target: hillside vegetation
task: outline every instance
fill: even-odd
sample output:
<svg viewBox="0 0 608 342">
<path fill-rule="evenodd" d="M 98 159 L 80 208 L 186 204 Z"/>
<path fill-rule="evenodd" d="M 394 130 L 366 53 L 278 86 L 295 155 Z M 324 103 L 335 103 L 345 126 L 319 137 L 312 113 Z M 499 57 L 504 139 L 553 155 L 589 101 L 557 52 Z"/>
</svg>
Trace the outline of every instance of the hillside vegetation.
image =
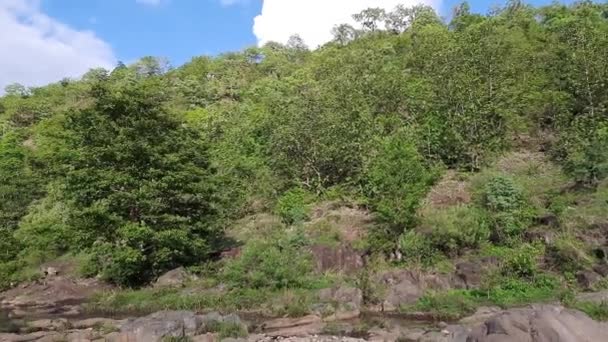
<svg viewBox="0 0 608 342">
<path fill-rule="evenodd" d="M 604 265 L 608 249 L 608 36 L 608 5 L 585 1 L 536 8 L 515 0 L 487 15 L 472 14 L 466 2 L 455 9 L 452 20 L 447 24 L 429 7 L 397 8 L 391 13 L 371 8 L 354 16 L 360 26 L 339 25 L 334 30 L 335 40 L 312 51 L 296 35 L 285 45 L 274 43 L 216 57 L 196 57 L 183 66 L 171 68 L 160 58 L 146 57 L 131 66 L 120 64 L 113 70 L 94 69 L 78 80 L 67 79 L 40 88 L 11 85 L 0 100 L 0 289 L 39 277 L 38 265 L 61 257 L 76 261 L 83 276 L 98 277 L 117 285 L 137 288 L 148 284 L 167 271 L 183 265 L 204 278 L 209 288 L 221 282 L 236 296 L 200 299 L 200 306 L 255 306 L 272 300 L 274 291 L 290 290 L 291 296 L 306 298 L 306 291 L 326 287 L 336 282 L 351 282 L 363 290 L 366 301 L 373 303 L 376 292 L 363 273 L 383 268 L 412 268 L 450 272 L 458 259 L 481 263 L 498 259 L 497 266 L 484 274 L 480 289 L 427 295 L 416 308 L 450 311 L 450 299 L 461 307 L 489 301 L 506 305 L 559 297 L 563 290 L 584 286 L 585 274 Z M 315 272 L 311 245 L 334 246 L 346 243 L 367 256 L 367 267 L 357 275 Z M 340 225 L 323 213 L 355 213 L 352 224 Z M 306 302 L 291 299 L 292 305 L 290 314 L 305 313 Z M 236 246 L 241 250 L 235 258 L 221 258 L 220 253 Z M 165 297 L 153 294 L 157 300 L 179 301 L 172 292 Z M 593 282 L 592 288 L 607 286 L 608 281 Z"/>
</svg>

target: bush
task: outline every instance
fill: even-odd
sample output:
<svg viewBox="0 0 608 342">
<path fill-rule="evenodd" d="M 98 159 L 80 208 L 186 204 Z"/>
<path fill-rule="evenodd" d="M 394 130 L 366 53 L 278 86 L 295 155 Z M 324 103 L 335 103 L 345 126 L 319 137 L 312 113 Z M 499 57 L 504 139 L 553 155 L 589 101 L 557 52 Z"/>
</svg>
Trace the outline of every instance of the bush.
<svg viewBox="0 0 608 342">
<path fill-rule="evenodd" d="M 425 216 L 421 224 L 431 242 L 434 247 L 450 256 L 455 256 L 461 254 L 467 249 L 476 249 L 484 242 L 488 241 L 490 234 L 490 228 L 487 222 L 487 219 L 483 211 L 471 206 L 459 206 L 435 211 Z"/>
<path fill-rule="evenodd" d="M 70 247 L 70 243 L 73 242 L 74 231 L 67 223 L 69 212 L 69 208 L 57 198 L 55 190 L 52 190 L 45 198 L 31 206 L 29 212 L 21 221 L 18 229 L 14 235 L 21 245 L 29 252 L 41 252 L 46 254 L 50 257 L 58 256 L 67 251 Z"/>
<path fill-rule="evenodd" d="M 503 273 L 507 276 L 515 276 L 521 278 L 532 278 L 538 273 L 538 265 L 539 259 L 542 254 L 542 250 L 535 246 L 527 244 L 519 248 L 512 250 L 506 257 L 503 267 Z"/>
<path fill-rule="evenodd" d="M 420 298 L 413 308 L 416 311 L 420 311 L 429 313 L 437 320 L 455 320 L 473 313 L 478 305 L 478 300 L 473 292 L 462 290 L 453 290 L 448 292 L 438 293 L 429 293 Z M 407 311 L 411 308 L 403 307 L 401 311 Z"/>
<path fill-rule="evenodd" d="M 577 241 L 575 237 L 566 235 L 562 235 L 555 239 L 553 244 L 548 247 L 547 253 L 553 265 L 563 272 L 576 272 L 591 266 L 593 261 L 586 252 L 586 248 L 582 242 Z"/>
<path fill-rule="evenodd" d="M 306 191 L 300 188 L 295 188 L 288 191 L 282 196 L 279 199 L 275 208 L 276 214 L 280 216 L 283 222 L 290 225 L 304 221 L 308 218 L 308 210 L 307 206 L 310 196 Z"/>
<path fill-rule="evenodd" d="M 510 243 L 520 237 L 525 230 L 530 226 L 534 217 L 534 210 L 526 200 L 522 190 L 509 178 L 501 176 L 496 176 L 488 181 L 483 191 L 483 204 L 490 214 L 490 218 L 493 226 L 493 241 L 500 243 Z"/>
<path fill-rule="evenodd" d="M 439 174 L 437 170 L 426 162 L 417 149 L 413 141 L 406 132 L 399 132 L 380 141 L 379 151 L 369 164 L 367 175 L 367 193 L 372 207 L 383 220 L 400 231 L 413 226 L 416 210 L 432 184 L 436 181 Z"/>
<path fill-rule="evenodd" d="M 602 180 L 608 176 L 608 128 L 605 123 L 604 125 L 595 129 L 589 134 L 585 135 L 579 132 L 580 136 L 575 136 L 575 141 L 568 146 L 567 153 L 564 163 L 564 170 L 577 181 L 586 185 L 595 186 Z"/>
<path fill-rule="evenodd" d="M 143 224 L 126 224 L 117 231 L 116 242 L 110 242 L 102 240 L 97 241 L 90 250 L 91 256 L 87 269 L 88 273 L 101 275 L 105 280 L 121 285 L 130 286 L 136 286 L 150 281 L 160 274 L 165 270 L 171 269 L 181 265 L 187 265 L 196 260 L 202 260 L 209 250 L 206 241 L 197 236 L 189 235 L 187 231 L 179 230 L 169 230 L 157 232 Z"/>
<path fill-rule="evenodd" d="M 400 236 L 398 244 L 399 250 L 405 259 L 424 264 L 431 264 L 436 258 L 437 250 L 432 245 L 430 239 L 423 235 L 411 229 Z"/>
<path fill-rule="evenodd" d="M 273 241 L 256 240 L 248 242 L 239 258 L 227 262 L 223 271 L 222 277 L 232 288 L 251 288 L 258 289 L 262 288 L 273 289 L 298 288 L 307 288 L 311 286 L 311 276 L 312 268 L 311 255 L 300 246 L 289 241 L 281 240 Z"/>
</svg>

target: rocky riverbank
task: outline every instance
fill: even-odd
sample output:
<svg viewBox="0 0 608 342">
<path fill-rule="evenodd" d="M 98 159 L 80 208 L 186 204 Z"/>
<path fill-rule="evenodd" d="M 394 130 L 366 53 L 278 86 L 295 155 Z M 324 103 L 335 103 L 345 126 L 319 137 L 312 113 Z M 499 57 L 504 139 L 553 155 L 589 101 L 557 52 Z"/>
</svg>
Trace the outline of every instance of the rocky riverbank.
<svg viewBox="0 0 608 342">
<path fill-rule="evenodd" d="M 507 342 L 534 341 L 574 341 L 601 342 L 608 336 L 608 324 L 596 322 L 581 312 L 556 305 L 534 305 L 524 308 L 502 310 L 495 308 L 481 308 L 473 315 L 452 324 L 445 323 L 412 325 L 408 322 L 388 318 L 375 321 L 377 325 L 368 325 L 365 331 L 355 329 L 362 320 L 336 321 L 331 322 L 314 315 L 298 318 L 280 318 L 252 324 L 236 315 L 223 315 L 212 313 L 201 315 L 187 311 L 164 311 L 143 317 L 120 320 L 97 318 L 78 320 L 61 318 L 24 322 L 17 332 L 0 334 L 0 341 L 7 342 L 35 341 L 39 342 L 64 341 L 84 342 L 95 341 L 121 342 L 186 341 L 198 342 L 233 341 L 406 341 L 432 342 L 503 341 Z"/>
</svg>

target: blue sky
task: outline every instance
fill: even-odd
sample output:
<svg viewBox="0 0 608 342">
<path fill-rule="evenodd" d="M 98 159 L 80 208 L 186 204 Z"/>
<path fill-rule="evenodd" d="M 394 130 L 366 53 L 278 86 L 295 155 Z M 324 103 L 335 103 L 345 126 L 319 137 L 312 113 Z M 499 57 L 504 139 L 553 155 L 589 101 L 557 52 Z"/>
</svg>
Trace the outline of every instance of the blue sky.
<svg viewBox="0 0 608 342">
<path fill-rule="evenodd" d="M 204 54 L 214 55 L 222 52 L 238 50 L 256 44 L 256 36 L 252 33 L 253 19 L 262 11 L 262 0 L 252 0 L 238 3 L 228 6 L 220 0 L 166 0 L 159 3 L 153 2 L 147 5 L 130 0 L 44 0 L 43 11 L 55 18 L 76 28 L 92 30 L 101 38 L 111 44 L 119 60 L 130 62 L 144 55 L 165 56 L 174 64 L 178 65 L 187 61 L 193 56 Z M 503 1 L 492 1 L 474 0 L 469 2 L 475 11 L 486 12 L 491 5 Z M 443 16 L 448 16 L 452 8 L 462 0 L 447 0 L 442 3 L 439 10 Z M 531 3 L 549 3 L 550 1 L 536 0 Z"/>
<path fill-rule="evenodd" d="M 350 15 L 366 7 L 381 7 L 391 9 L 398 4 L 412 5 L 422 2 L 436 8 L 442 16 L 449 17 L 451 9 L 462 0 L 0 0 L 0 43 L 0 92 L 7 84 L 18 82 L 30 86 L 41 85 L 68 77 L 78 77 L 93 67 L 112 68 L 118 60 L 129 64 L 146 55 L 165 57 L 176 67 L 199 55 L 212 55 L 241 49 L 271 40 L 285 42 L 291 34 L 299 33 L 312 48 L 328 41 L 332 26 L 351 20 Z M 499 0 L 469 0 L 474 11 L 484 13 L 492 6 L 504 2 Z M 529 0 L 534 5 L 547 4 L 551 0 Z"/>
</svg>

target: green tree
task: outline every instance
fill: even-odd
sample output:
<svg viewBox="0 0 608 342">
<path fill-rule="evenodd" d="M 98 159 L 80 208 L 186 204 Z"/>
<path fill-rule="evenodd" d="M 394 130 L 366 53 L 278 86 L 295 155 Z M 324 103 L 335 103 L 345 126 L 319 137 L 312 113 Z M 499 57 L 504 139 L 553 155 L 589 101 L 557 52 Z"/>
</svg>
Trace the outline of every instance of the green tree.
<svg viewBox="0 0 608 342">
<path fill-rule="evenodd" d="M 68 225 L 74 228 L 74 248 L 92 250 L 95 270 L 110 280 L 124 285 L 135 285 L 144 283 L 160 272 L 170 268 L 203 260 L 212 252 L 217 235 L 214 229 L 214 202 L 213 171 L 209 165 L 206 149 L 196 131 L 186 128 L 177 120 L 166 113 L 161 102 L 163 98 L 159 81 L 153 77 L 134 84 L 110 84 L 104 81 L 92 88 L 96 103 L 90 108 L 69 113 L 63 128 L 72 132 L 68 145 L 72 152 L 66 162 L 70 167 L 63 180 L 65 202 L 73 204 Z"/>
</svg>

